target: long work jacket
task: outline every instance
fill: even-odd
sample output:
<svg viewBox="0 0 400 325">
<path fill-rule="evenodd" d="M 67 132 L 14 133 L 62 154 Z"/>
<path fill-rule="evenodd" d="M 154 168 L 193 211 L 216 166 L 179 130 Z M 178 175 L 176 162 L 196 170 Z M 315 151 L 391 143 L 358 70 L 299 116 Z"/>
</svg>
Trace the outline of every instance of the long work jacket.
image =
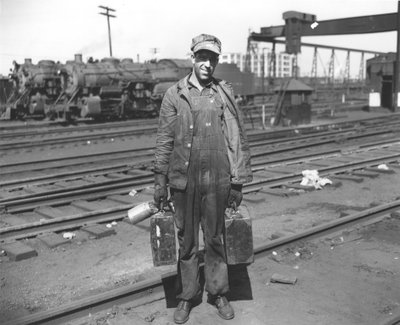
<svg viewBox="0 0 400 325">
<path fill-rule="evenodd" d="M 156 143 L 154 172 L 168 176 L 169 185 L 174 188 L 181 189 L 185 189 L 187 182 L 187 173 L 191 151 L 191 147 L 193 135 L 193 118 L 191 110 L 191 101 L 188 86 L 188 81 L 189 75 L 182 79 L 177 83 L 168 89 L 161 105 Z M 232 88 L 225 81 L 213 79 L 214 82 L 224 103 L 224 115 L 222 126 L 230 164 L 231 182 L 234 184 L 244 184 L 252 181 L 252 174 L 250 162 L 250 152 L 241 115 L 233 96 Z"/>
</svg>

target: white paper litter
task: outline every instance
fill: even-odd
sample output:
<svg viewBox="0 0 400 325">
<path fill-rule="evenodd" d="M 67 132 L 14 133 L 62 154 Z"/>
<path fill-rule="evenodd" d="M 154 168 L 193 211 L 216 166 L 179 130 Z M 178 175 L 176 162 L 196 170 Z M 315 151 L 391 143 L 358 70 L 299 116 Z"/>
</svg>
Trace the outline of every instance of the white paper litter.
<svg viewBox="0 0 400 325">
<path fill-rule="evenodd" d="M 376 168 L 383 170 L 389 170 L 389 167 L 385 164 L 381 164 Z"/>
<path fill-rule="evenodd" d="M 129 196 L 133 196 L 132 197 L 136 195 L 137 193 L 138 192 L 134 189 L 132 189 L 129 194 Z"/>
<path fill-rule="evenodd" d="M 318 172 L 317 170 L 303 170 L 302 173 L 303 177 L 301 182 L 300 185 L 305 186 L 313 186 L 317 189 L 320 189 L 327 184 L 332 184 L 332 181 L 327 178 L 323 178 L 319 177 Z"/>
<path fill-rule="evenodd" d="M 71 239 L 76 236 L 75 233 L 71 232 L 65 232 L 67 233 L 63 233 L 63 238 L 66 239 Z"/>
</svg>

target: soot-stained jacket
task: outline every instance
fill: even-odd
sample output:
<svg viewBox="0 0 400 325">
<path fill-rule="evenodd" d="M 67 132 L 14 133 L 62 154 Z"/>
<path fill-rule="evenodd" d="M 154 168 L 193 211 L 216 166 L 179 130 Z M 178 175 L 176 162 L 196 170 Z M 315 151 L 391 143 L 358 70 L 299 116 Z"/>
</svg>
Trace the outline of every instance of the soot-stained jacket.
<svg viewBox="0 0 400 325">
<path fill-rule="evenodd" d="M 166 175 L 170 186 L 179 189 L 185 189 L 187 182 L 187 174 L 191 152 L 191 146 L 193 135 L 193 118 L 191 110 L 191 103 L 188 86 L 188 80 L 190 76 L 189 74 L 167 90 L 161 105 L 156 143 L 155 156 L 154 172 L 161 174 Z M 224 103 L 224 117 L 222 126 L 230 165 L 231 183 L 236 184 L 244 184 L 252 181 L 252 174 L 250 162 L 250 152 L 241 114 L 234 99 L 233 91 L 230 85 L 224 81 L 216 79 L 212 79 L 218 89 Z"/>
</svg>

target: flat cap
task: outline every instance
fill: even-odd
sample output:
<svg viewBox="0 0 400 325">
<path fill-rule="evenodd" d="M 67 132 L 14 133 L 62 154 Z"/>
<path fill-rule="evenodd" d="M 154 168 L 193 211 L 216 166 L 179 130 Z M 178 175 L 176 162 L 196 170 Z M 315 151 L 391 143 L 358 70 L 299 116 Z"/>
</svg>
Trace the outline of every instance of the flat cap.
<svg viewBox="0 0 400 325">
<path fill-rule="evenodd" d="M 191 49 L 193 53 L 195 53 L 200 50 L 208 50 L 213 52 L 217 54 L 221 54 L 221 44 L 220 40 L 216 37 L 212 35 L 204 34 L 200 34 L 192 39 L 192 41 L 190 49 Z"/>
</svg>

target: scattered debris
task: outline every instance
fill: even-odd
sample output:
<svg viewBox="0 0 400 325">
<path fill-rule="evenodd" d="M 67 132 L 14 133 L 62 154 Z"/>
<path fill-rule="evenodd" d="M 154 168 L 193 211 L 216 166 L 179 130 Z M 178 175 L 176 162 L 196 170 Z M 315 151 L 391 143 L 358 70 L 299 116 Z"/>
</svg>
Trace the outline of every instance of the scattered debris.
<svg viewBox="0 0 400 325">
<path fill-rule="evenodd" d="M 297 280 L 297 277 L 288 275 L 283 275 L 278 273 L 274 273 L 271 277 L 271 282 L 276 283 L 291 284 L 295 284 Z"/>
<path fill-rule="evenodd" d="M 134 197 L 138 192 L 134 189 L 133 189 L 129 192 L 129 196 L 130 196 Z"/>
<path fill-rule="evenodd" d="M 67 233 L 63 233 L 63 238 L 66 239 L 71 239 L 75 237 L 76 235 L 75 233 L 71 232 L 65 232 Z"/>
<path fill-rule="evenodd" d="M 389 170 L 389 167 L 385 164 L 381 164 L 377 166 L 378 169 L 387 170 Z"/>
<path fill-rule="evenodd" d="M 316 170 L 303 170 L 302 172 L 303 178 L 300 184 L 300 185 L 305 186 L 314 186 L 315 189 L 320 189 L 327 184 L 332 184 L 332 181 L 327 178 L 322 178 L 318 175 L 318 171 Z"/>
<path fill-rule="evenodd" d="M 156 317 L 158 317 L 161 313 L 160 311 L 156 311 L 145 317 L 145 321 L 148 322 L 152 322 L 154 321 Z"/>
</svg>

